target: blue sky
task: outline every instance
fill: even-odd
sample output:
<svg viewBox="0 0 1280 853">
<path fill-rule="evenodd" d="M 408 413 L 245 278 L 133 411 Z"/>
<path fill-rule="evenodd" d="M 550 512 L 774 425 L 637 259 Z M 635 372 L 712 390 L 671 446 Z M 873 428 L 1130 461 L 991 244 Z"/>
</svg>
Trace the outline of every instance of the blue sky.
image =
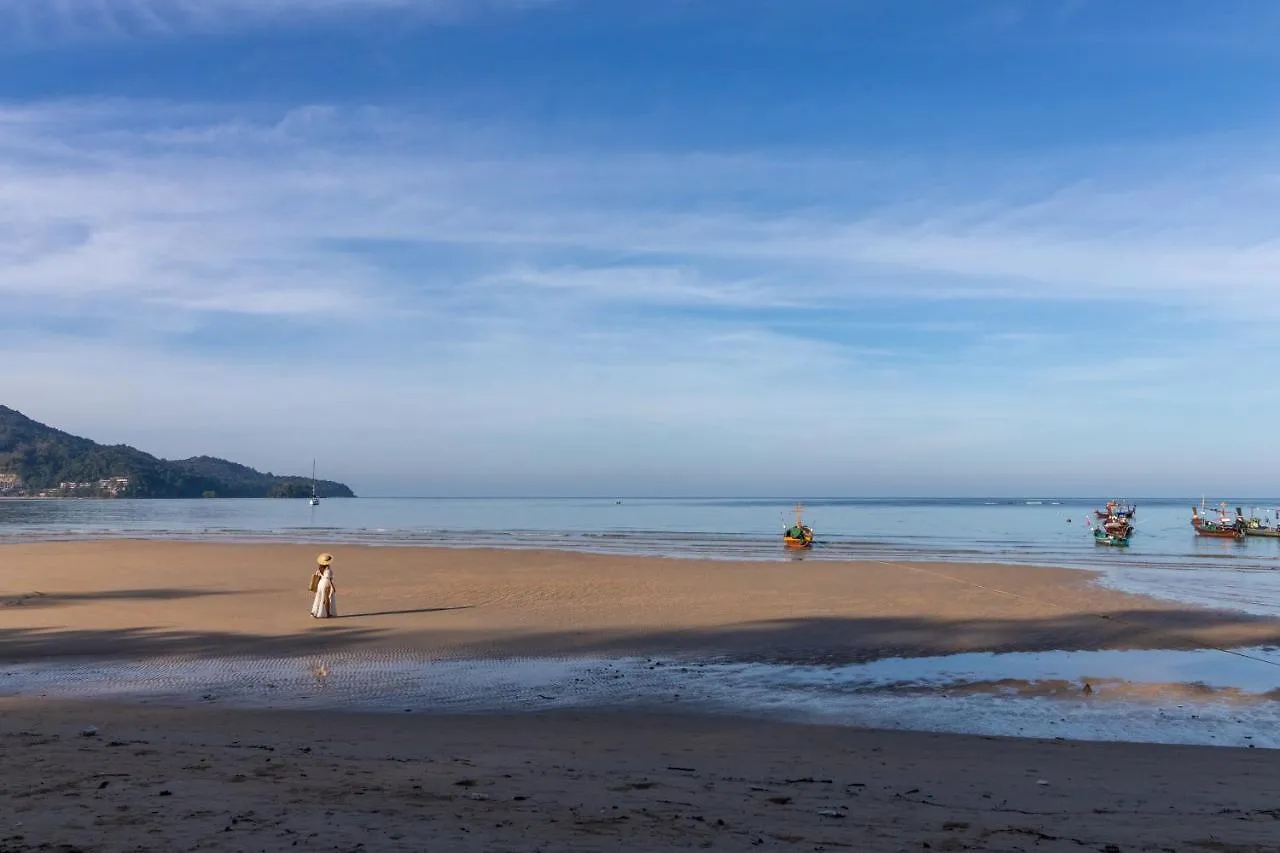
<svg viewBox="0 0 1280 853">
<path fill-rule="evenodd" d="M 1280 154 L 1279 6 L 1269 2 L 761 0 L 0 0 L 0 401 L 77 433 L 174 457 L 208 452 L 279 472 L 319 468 L 366 494 L 650 494 L 903 495 L 1275 493 L 1269 451 L 1280 404 L 1271 373 L 1280 349 Z"/>
</svg>

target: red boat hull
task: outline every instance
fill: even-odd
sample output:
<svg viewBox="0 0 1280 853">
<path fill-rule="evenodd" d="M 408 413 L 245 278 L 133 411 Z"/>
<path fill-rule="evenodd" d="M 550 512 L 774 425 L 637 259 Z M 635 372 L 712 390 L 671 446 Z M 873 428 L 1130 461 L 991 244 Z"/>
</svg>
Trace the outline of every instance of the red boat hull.
<svg viewBox="0 0 1280 853">
<path fill-rule="evenodd" d="M 1226 538 L 1239 539 L 1244 537 L 1244 531 L 1234 528 L 1223 528 L 1216 525 L 1209 527 L 1203 522 L 1197 519 L 1193 519 L 1192 524 L 1197 535 L 1214 538 Z"/>
</svg>

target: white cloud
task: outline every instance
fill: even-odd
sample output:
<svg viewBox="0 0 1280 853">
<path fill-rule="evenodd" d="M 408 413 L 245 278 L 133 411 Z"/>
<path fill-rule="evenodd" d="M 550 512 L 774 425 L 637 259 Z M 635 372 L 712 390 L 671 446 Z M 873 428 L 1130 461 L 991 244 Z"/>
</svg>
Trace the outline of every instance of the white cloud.
<svg viewBox="0 0 1280 853">
<path fill-rule="evenodd" d="M 556 267 L 545 269 L 518 267 L 490 276 L 480 283 L 494 288 L 523 289 L 535 292 L 537 298 L 548 293 L 567 293 L 591 302 L 652 304 L 671 307 L 688 306 L 763 308 L 799 307 L 800 303 L 790 298 L 764 279 L 722 280 L 712 279 L 695 269 L 663 266 L 600 266 L 591 268 L 571 267 Z"/>
<path fill-rule="evenodd" d="M 831 158 L 748 156 L 563 155 L 521 154 L 519 146 L 465 145 L 466 131 L 382 111 L 308 107 L 275 116 L 236 116 L 161 105 L 64 105 L 0 109 L 0 292 L 73 300 L 99 295 L 187 309 L 282 314 L 416 309 L 480 314 L 508 308 L 537 312 L 539 303 L 588 309 L 610 303 L 736 309 L 857 307 L 870 297 L 1133 302 L 1274 317 L 1273 283 L 1280 272 L 1280 248 L 1260 226 L 1280 215 L 1280 191 L 1263 162 L 1179 182 L 1169 175 L 1090 175 L 1096 190 L 1079 183 L 1015 203 L 993 202 L 1014 189 L 996 167 L 965 185 L 933 188 L 917 166 L 896 163 L 903 204 L 879 207 L 858 201 L 858 175 L 870 183 L 887 171 L 865 156 L 840 167 L 841 185 L 833 191 L 822 178 Z M 757 203 L 730 204 L 735 188 L 755 182 Z M 800 185 L 814 202 L 802 209 L 781 199 Z"/>
<path fill-rule="evenodd" d="M 1090 191 L 1079 184 L 1018 203 L 971 203 L 970 198 L 1000 197 L 1004 177 L 994 169 L 968 187 L 949 184 L 941 195 L 909 165 L 895 164 L 906 203 L 884 208 L 857 203 L 858 175 L 872 181 L 886 171 L 864 157 L 839 168 L 843 184 L 824 193 L 823 172 L 837 169 L 830 158 L 630 155 L 622 152 L 588 159 L 520 153 L 487 141 L 466 154 L 465 131 L 383 111 L 307 107 L 271 117 L 150 104 L 55 105 L 0 109 L 0 292 L 70 302 L 96 296 L 193 312 L 300 315 L 417 310 L 435 316 L 520 320 L 628 304 L 715 309 L 858 308 L 869 298 L 1128 301 L 1255 316 L 1274 312 L 1271 294 L 1280 254 L 1257 229 L 1280 213 L 1280 188 L 1243 170 L 1178 183 L 1166 175 L 1119 178 L 1120 185 Z M 807 211 L 770 203 L 770 183 L 792 194 L 799 184 L 818 202 Z M 745 182 L 758 188 L 759 205 L 732 205 L 724 200 Z M 686 203 L 693 184 L 700 203 Z"/>
<path fill-rule="evenodd" d="M 551 465 L 565 440 L 600 441 L 647 464 L 705 454 L 707 470 L 736 458 L 767 458 L 782 436 L 837 451 L 814 472 L 909 454 L 925 467 L 1002 442 L 1011 459 L 1035 453 L 1035 436 L 1070 426 L 1082 437 L 1104 430 L 1138 398 L 1186 424 L 1204 416 L 1181 409 L 1198 353 L 1237 359 L 1276 349 L 1239 319 L 1276 319 L 1276 249 L 1261 238 L 1280 201 L 1267 154 L 1187 178 L 1173 157 L 1154 170 L 1138 158 L 1029 192 L 1017 180 L 1028 170 L 981 164 L 934 181 L 929 164 L 861 155 L 592 153 L 530 151 L 511 133 L 468 129 L 389 110 L 307 107 L 287 113 L 124 102 L 0 108 L 0 363 L 25 367 L 0 373 L 0 400 L 104 439 L 133 441 L 174 456 L 209 450 L 271 468 L 295 451 L 298 415 L 321 401 L 330 410 L 318 455 L 339 458 L 363 441 L 360 458 L 336 464 L 392 474 L 395 460 L 421 452 L 439 472 L 510 460 L 513 435 L 531 450 L 525 466 Z M 1133 321 L 1082 358 L 1073 331 L 1023 309 L 1046 301 L 1081 304 L 1107 318 L 1122 310 Z M 1171 341 L 1146 319 L 1155 310 L 1196 321 L 1191 342 Z M 858 189 L 891 175 L 899 203 L 872 205 Z M 1014 319 L 983 323 L 960 299 L 1021 310 Z M 1257 384 L 1245 376 L 1215 380 L 1215 394 L 1243 393 Z"/>
<path fill-rule="evenodd" d="M 497 11 L 526 9 L 546 5 L 557 0 L 0 0 L 0 46 L 43 48 L 84 43 L 179 37 L 196 34 L 221 33 L 272 25 L 298 26 L 378 13 L 395 13 L 410 20 L 437 23 L 462 22 Z"/>
</svg>

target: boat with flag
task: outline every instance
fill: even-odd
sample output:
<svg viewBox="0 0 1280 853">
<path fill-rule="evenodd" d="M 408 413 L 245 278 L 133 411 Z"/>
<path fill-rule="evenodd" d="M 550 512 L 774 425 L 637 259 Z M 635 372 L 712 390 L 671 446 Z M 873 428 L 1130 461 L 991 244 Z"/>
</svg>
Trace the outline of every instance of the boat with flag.
<svg viewBox="0 0 1280 853">
<path fill-rule="evenodd" d="M 1101 524 L 1092 528 L 1092 531 L 1096 544 L 1124 547 L 1128 546 L 1134 530 L 1133 526 L 1127 517 L 1113 515 L 1109 517 Z"/>
<path fill-rule="evenodd" d="M 1100 519 L 1107 519 L 1112 517 L 1116 517 L 1129 519 L 1134 517 L 1136 513 L 1136 506 L 1131 504 L 1125 505 L 1115 500 L 1109 500 L 1104 509 L 1095 510 L 1095 515 Z"/>
<path fill-rule="evenodd" d="M 1231 517 L 1228 513 L 1226 504 L 1222 503 L 1219 507 L 1217 520 L 1211 520 L 1207 515 L 1203 514 L 1193 505 L 1191 523 L 1197 535 L 1205 537 L 1243 539 L 1245 535 L 1244 525 L 1240 519 Z"/>
<path fill-rule="evenodd" d="M 814 537 L 812 529 L 803 522 L 803 506 L 798 504 L 795 508 L 795 519 L 792 525 L 784 529 L 783 539 L 785 546 L 789 548 L 806 549 L 812 547 Z"/>
<path fill-rule="evenodd" d="M 1245 517 L 1241 509 L 1236 507 L 1237 524 L 1241 526 L 1246 537 L 1259 537 L 1280 538 L 1280 509 L 1274 510 L 1275 522 L 1269 524 L 1264 512 L 1261 516 L 1256 509 L 1252 509 L 1250 517 Z"/>
<path fill-rule="evenodd" d="M 1093 529 L 1093 534 L 1096 544 L 1120 547 L 1127 547 L 1130 543 L 1131 528 L 1124 531 L 1109 532 L 1103 528 L 1099 527 Z"/>
</svg>

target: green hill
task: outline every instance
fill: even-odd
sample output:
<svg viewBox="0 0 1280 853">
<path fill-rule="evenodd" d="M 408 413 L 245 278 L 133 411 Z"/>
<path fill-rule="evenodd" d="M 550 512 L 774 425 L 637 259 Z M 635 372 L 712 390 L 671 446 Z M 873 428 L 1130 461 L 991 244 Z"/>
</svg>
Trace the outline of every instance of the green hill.
<svg viewBox="0 0 1280 853">
<path fill-rule="evenodd" d="M 0 495 L 61 495 L 142 498 L 261 497 L 302 497 L 311 495 L 311 478 L 263 473 L 236 463 L 204 455 L 177 461 L 163 460 L 127 445 L 104 445 L 60 431 L 31 419 L 16 410 L 0 405 Z M 339 482 L 320 480 L 315 486 L 320 497 L 355 497 L 350 488 Z"/>
</svg>

